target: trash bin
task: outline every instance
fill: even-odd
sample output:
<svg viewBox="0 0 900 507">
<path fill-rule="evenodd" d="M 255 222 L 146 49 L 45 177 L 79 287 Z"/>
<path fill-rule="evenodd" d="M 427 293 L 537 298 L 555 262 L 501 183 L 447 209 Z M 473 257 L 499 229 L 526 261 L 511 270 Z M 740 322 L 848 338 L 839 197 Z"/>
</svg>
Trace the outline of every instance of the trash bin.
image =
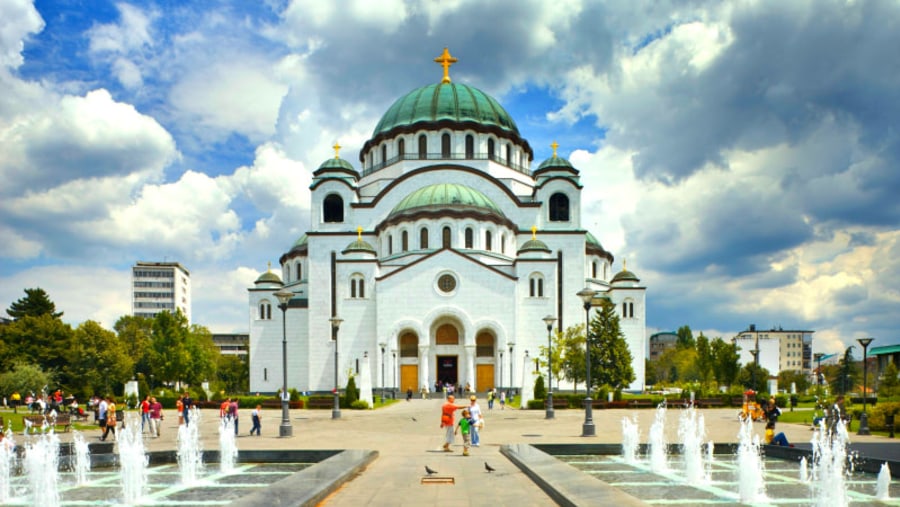
<svg viewBox="0 0 900 507">
<path fill-rule="evenodd" d="M 888 428 L 889 434 L 889 438 L 894 438 L 894 415 L 892 414 L 888 414 L 886 415 L 885 416 L 885 423 Z"/>
</svg>

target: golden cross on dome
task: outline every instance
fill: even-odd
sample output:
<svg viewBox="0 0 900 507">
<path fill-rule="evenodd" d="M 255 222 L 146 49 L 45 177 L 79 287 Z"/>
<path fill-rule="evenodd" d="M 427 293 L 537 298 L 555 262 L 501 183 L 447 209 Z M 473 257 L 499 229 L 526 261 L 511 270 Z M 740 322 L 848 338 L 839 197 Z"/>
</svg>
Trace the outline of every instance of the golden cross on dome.
<svg viewBox="0 0 900 507">
<path fill-rule="evenodd" d="M 342 147 L 340 146 L 338 142 L 337 142 L 333 145 L 333 149 L 335 150 L 335 157 L 333 158 L 338 159 L 339 157 L 339 151 Z"/>
<path fill-rule="evenodd" d="M 271 272 L 271 262 L 269 262 L 271 261 L 267 262 L 268 272 Z"/>
<path fill-rule="evenodd" d="M 443 76 L 442 83 L 450 83 L 451 81 L 449 74 L 449 67 L 458 61 L 458 59 L 451 56 L 447 47 L 445 47 L 443 51 L 442 55 L 434 59 L 435 62 L 441 64 L 443 68 Z"/>
<path fill-rule="evenodd" d="M 363 229 L 361 226 L 358 226 L 357 229 L 358 236 L 358 240 L 362 241 L 361 240 L 361 236 Z"/>
<path fill-rule="evenodd" d="M 558 144 L 556 141 L 553 141 L 550 145 L 553 151 L 553 155 L 552 155 L 555 159 L 557 156 L 557 149 L 559 145 Z"/>
<path fill-rule="evenodd" d="M 623 257 L 623 271 L 627 271 L 627 259 L 624 259 Z"/>
<path fill-rule="evenodd" d="M 533 240 L 536 239 L 536 234 L 537 228 L 534 224 L 531 229 L 532 233 L 532 238 Z"/>
</svg>

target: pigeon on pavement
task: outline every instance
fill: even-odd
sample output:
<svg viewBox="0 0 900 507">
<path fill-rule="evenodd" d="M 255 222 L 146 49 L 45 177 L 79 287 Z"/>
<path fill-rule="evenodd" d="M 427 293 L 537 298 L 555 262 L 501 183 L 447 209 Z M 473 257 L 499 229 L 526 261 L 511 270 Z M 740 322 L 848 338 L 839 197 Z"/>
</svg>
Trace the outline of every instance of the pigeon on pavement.
<svg viewBox="0 0 900 507">
<path fill-rule="evenodd" d="M 484 462 L 484 464 L 485 468 L 488 473 L 493 472 L 496 470 L 492 467 L 486 462 Z"/>
<path fill-rule="evenodd" d="M 425 465 L 425 469 L 426 473 L 430 476 L 430 475 L 438 473 L 437 471 L 430 468 L 429 466 Z"/>
</svg>

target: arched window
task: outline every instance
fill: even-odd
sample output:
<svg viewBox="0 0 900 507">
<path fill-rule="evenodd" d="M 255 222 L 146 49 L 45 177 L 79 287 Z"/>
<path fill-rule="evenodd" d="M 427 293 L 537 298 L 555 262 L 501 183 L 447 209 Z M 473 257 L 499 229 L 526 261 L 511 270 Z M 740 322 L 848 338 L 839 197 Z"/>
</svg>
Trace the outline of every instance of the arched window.
<svg viewBox="0 0 900 507">
<path fill-rule="evenodd" d="M 286 264 L 284 267 L 285 272 L 284 275 L 286 281 L 290 281 L 290 272 L 291 274 L 290 264 Z"/>
<path fill-rule="evenodd" d="M 361 299 L 365 298 L 365 284 L 363 276 L 360 274 L 355 274 L 351 277 L 350 284 L 350 298 Z"/>
<path fill-rule="evenodd" d="M 449 227 L 444 227 L 442 230 L 442 248 L 451 248 L 451 231 Z"/>
<path fill-rule="evenodd" d="M 343 217 L 344 213 L 343 206 L 343 199 L 338 195 L 332 194 L 325 197 L 323 204 L 323 218 L 325 223 L 340 223 L 344 221 Z"/>
<path fill-rule="evenodd" d="M 505 146 L 505 159 L 508 165 L 512 163 L 512 152 L 511 145 L 507 143 Z"/>
<path fill-rule="evenodd" d="M 443 324 L 437 329 L 435 337 L 435 345 L 459 345 L 459 334 L 457 328 L 451 324 Z"/>
<path fill-rule="evenodd" d="M 634 314 L 633 309 L 633 302 L 622 302 L 622 318 L 633 318 Z"/>
<path fill-rule="evenodd" d="M 543 278 L 540 274 L 535 274 L 529 277 L 529 297 L 543 297 Z"/>
<path fill-rule="evenodd" d="M 404 158 L 405 154 L 405 140 L 402 138 L 398 140 L 398 156 L 402 159 Z"/>
<path fill-rule="evenodd" d="M 505 245 L 506 241 L 505 238 L 505 234 L 501 234 L 500 241 L 500 252 L 501 254 L 505 254 Z"/>
<path fill-rule="evenodd" d="M 565 194 L 559 193 L 555 193 L 550 197 L 549 204 L 549 217 L 550 221 L 569 221 L 569 199 Z"/>
<path fill-rule="evenodd" d="M 450 135 L 446 133 L 441 136 L 441 152 L 442 158 L 450 158 L 451 154 L 451 148 Z"/>
<path fill-rule="evenodd" d="M 414 358 L 418 357 L 418 338 L 416 334 L 412 332 L 406 332 L 401 335 L 399 340 L 400 344 L 400 357 Z"/>
<path fill-rule="evenodd" d="M 387 149 L 386 145 L 382 145 L 381 150 L 381 160 L 382 164 L 386 165 L 387 161 Z"/>
<path fill-rule="evenodd" d="M 474 139 L 472 135 L 467 135 L 465 139 L 465 159 L 474 159 Z"/>
<path fill-rule="evenodd" d="M 403 231 L 401 237 L 401 251 L 404 252 L 408 251 L 408 233 L 407 231 Z"/>
<path fill-rule="evenodd" d="M 495 338 L 490 332 L 482 331 L 476 335 L 476 357 L 493 357 L 494 353 L 494 346 Z"/>
<path fill-rule="evenodd" d="M 592 278 L 596 278 L 597 276 L 597 263 L 596 261 L 592 261 Z"/>
<path fill-rule="evenodd" d="M 607 272 L 607 265 L 604 261 L 603 266 L 603 279 L 606 280 L 608 275 Z"/>
<path fill-rule="evenodd" d="M 474 236 L 472 228 L 466 228 L 465 231 L 465 248 L 469 249 L 473 248 L 473 236 Z"/>
<path fill-rule="evenodd" d="M 490 231 L 486 231 L 485 236 L 485 250 L 490 251 L 492 250 L 492 235 Z"/>
<path fill-rule="evenodd" d="M 493 139 L 488 139 L 488 159 L 490 160 L 494 160 L 495 156 L 495 143 Z"/>
<path fill-rule="evenodd" d="M 302 263 L 298 261 L 296 265 L 296 271 L 297 281 L 302 281 Z"/>
<path fill-rule="evenodd" d="M 387 247 L 388 255 L 391 255 L 393 252 L 392 235 L 388 235 L 387 238 Z"/>
<path fill-rule="evenodd" d="M 427 249 L 428 247 L 428 229 L 423 227 L 420 231 L 420 243 L 419 248 L 422 249 Z"/>
<path fill-rule="evenodd" d="M 423 134 L 418 137 L 418 153 L 419 159 L 427 159 L 427 136 Z"/>
<path fill-rule="evenodd" d="M 259 306 L 259 320 L 271 320 L 271 311 L 272 307 L 271 303 L 266 301 L 262 301 Z"/>
</svg>

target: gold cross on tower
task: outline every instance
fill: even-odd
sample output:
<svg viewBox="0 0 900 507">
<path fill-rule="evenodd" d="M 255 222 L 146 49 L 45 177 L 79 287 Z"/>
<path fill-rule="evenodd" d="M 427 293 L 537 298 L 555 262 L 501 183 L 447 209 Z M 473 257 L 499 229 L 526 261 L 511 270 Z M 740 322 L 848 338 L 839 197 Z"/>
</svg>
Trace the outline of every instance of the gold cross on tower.
<svg viewBox="0 0 900 507">
<path fill-rule="evenodd" d="M 449 74 L 449 68 L 452 64 L 457 62 L 459 60 L 456 58 L 451 56 L 447 47 L 445 47 L 443 51 L 442 55 L 434 59 L 435 62 L 441 64 L 443 68 L 443 76 L 442 83 L 450 83 L 451 81 Z"/>
<path fill-rule="evenodd" d="M 531 229 L 532 233 L 532 238 L 533 240 L 536 239 L 536 234 L 537 228 L 534 224 Z"/>
<path fill-rule="evenodd" d="M 335 159 L 338 159 L 339 157 L 339 151 L 341 148 L 341 147 L 337 141 L 333 146 L 333 148 L 335 151 Z"/>
<path fill-rule="evenodd" d="M 557 156 L 557 149 L 559 145 L 558 144 L 556 141 L 553 141 L 550 145 L 553 151 L 553 155 L 552 153 L 553 158 L 556 158 Z"/>
<path fill-rule="evenodd" d="M 362 241 L 361 240 L 361 234 L 363 230 L 364 229 L 360 226 L 358 226 L 357 229 L 358 236 L 358 240 Z"/>
</svg>

